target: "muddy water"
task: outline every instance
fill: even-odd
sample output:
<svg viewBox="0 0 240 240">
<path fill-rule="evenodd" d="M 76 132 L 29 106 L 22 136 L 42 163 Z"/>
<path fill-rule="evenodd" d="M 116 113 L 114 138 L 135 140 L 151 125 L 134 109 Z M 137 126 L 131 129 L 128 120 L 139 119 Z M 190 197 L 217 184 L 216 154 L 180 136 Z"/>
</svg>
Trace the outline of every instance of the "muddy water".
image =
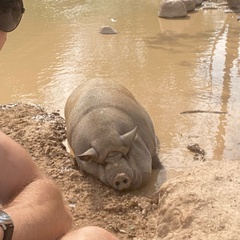
<svg viewBox="0 0 240 240">
<path fill-rule="evenodd" d="M 186 147 L 190 143 L 198 143 L 205 151 L 207 160 L 229 160 L 240 159 L 240 90 L 239 61 L 240 56 L 239 37 L 240 23 L 236 21 L 236 15 L 232 13 L 225 14 L 223 9 L 213 10 L 199 10 L 189 15 L 188 19 L 176 20 L 169 20 L 157 18 L 157 13 L 159 1 L 129 1 L 125 0 L 119 1 L 49 0 L 37 1 L 25 0 L 26 12 L 18 29 L 8 35 L 8 41 L 1 53 L 0 64 L 0 104 L 21 101 L 41 104 L 48 110 L 60 110 L 61 115 L 68 96 L 75 87 L 82 82 L 95 78 L 101 78 L 110 79 L 122 83 L 129 88 L 150 114 L 161 142 L 161 149 L 160 156 L 170 175 L 189 166 L 199 165 L 199 161 L 193 161 L 193 155 Z M 102 25 L 110 25 L 118 31 L 118 35 L 99 35 L 99 30 Z M 198 110 L 203 112 L 180 114 L 181 112 Z M 160 177 L 156 174 L 157 182 L 160 182 Z"/>
</svg>

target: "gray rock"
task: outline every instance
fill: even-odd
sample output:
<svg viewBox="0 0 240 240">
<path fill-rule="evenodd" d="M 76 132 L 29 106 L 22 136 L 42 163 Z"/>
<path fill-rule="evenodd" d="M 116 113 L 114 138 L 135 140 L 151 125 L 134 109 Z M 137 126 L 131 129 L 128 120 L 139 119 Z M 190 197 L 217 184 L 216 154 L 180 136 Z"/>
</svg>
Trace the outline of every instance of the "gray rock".
<svg viewBox="0 0 240 240">
<path fill-rule="evenodd" d="M 201 5 L 203 2 L 203 0 L 194 0 L 196 5 L 197 6 Z"/>
<path fill-rule="evenodd" d="M 186 17 L 187 15 L 187 11 L 185 5 L 182 0 L 163 0 L 160 4 L 159 10 L 158 12 L 158 16 L 160 17 L 167 18 L 171 18 Z"/>
<path fill-rule="evenodd" d="M 99 33 L 102 34 L 117 34 L 117 31 L 111 27 L 109 26 L 102 26 Z"/>
<path fill-rule="evenodd" d="M 232 9 L 240 9 L 240 0 L 227 0 L 228 6 Z"/>
<path fill-rule="evenodd" d="M 195 0 L 182 0 L 185 5 L 187 12 L 190 12 L 195 10 L 196 4 Z"/>
</svg>

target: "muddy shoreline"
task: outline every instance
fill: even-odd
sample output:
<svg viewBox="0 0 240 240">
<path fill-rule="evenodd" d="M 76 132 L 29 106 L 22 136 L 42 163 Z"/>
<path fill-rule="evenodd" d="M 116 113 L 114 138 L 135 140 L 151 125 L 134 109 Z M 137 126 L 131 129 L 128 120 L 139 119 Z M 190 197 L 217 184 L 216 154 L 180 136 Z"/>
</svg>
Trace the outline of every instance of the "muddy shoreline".
<svg viewBox="0 0 240 240">
<path fill-rule="evenodd" d="M 65 120 L 56 112 L 48 113 L 40 106 L 32 104 L 14 103 L 0 106 L 0 127 L 2 131 L 26 148 L 39 168 L 56 182 L 62 190 L 66 204 L 68 205 L 74 218 L 74 229 L 88 225 L 96 225 L 104 228 L 115 234 L 121 239 L 151 239 L 155 236 L 157 214 L 158 194 L 154 194 L 150 196 L 148 194 L 132 192 L 126 193 L 119 193 L 101 183 L 101 182 L 82 172 L 77 170 L 73 156 L 67 152 L 66 148 L 62 141 L 66 139 Z"/>
</svg>

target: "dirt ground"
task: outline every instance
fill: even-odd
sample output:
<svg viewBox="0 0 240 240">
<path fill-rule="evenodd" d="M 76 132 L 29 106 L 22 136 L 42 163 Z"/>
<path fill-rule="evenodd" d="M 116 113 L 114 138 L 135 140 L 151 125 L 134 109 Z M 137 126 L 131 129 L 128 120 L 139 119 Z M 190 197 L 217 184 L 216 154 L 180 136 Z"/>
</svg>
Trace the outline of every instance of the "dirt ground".
<svg viewBox="0 0 240 240">
<path fill-rule="evenodd" d="M 86 174 L 76 169 L 74 159 L 67 150 L 63 142 L 66 137 L 65 122 L 58 112 L 48 113 L 39 106 L 19 103 L 0 106 L 0 129 L 22 145 L 28 150 L 36 163 L 49 177 L 53 178 L 62 190 L 65 202 L 70 207 L 74 220 L 74 229 L 88 225 L 95 225 L 103 227 L 113 233 L 121 239 L 146 240 L 152 239 L 159 240 L 184 240 L 188 239 L 195 240 L 238 240 L 240 235 L 240 182 L 239 178 L 240 166 L 240 161 L 199 161 L 198 166 L 186 169 L 180 174 L 164 182 L 159 191 L 154 194 L 150 194 L 143 190 L 125 193 L 119 193 Z M 194 146 L 194 152 L 200 150 Z"/>
<path fill-rule="evenodd" d="M 215 160 L 202 163 L 198 167 L 188 169 L 183 173 L 176 177 L 168 180 L 161 186 L 159 203 L 157 236 L 157 240 L 185 240 L 189 239 L 194 240 L 217 240 L 221 239 L 228 240 L 240 240 L 240 197 L 239 193 L 240 185 L 239 175 L 240 169 L 240 160 L 224 161 Z"/>
<path fill-rule="evenodd" d="M 133 239 L 138 240 L 153 239 L 156 231 L 158 200 L 158 193 L 152 194 L 141 192 L 120 193 L 106 186 L 99 181 L 82 172 L 77 170 L 73 156 L 67 151 L 63 142 L 66 137 L 65 122 L 58 112 L 48 113 L 39 106 L 35 105 L 18 103 L 19 104 L 0 105 L 0 129 L 19 143 L 26 148 L 39 168 L 54 180 L 62 190 L 66 204 L 68 205 L 72 213 L 74 220 L 74 229 L 80 227 L 88 225 L 96 225 L 104 228 L 113 233 L 121 239 Z"/>
</svg>

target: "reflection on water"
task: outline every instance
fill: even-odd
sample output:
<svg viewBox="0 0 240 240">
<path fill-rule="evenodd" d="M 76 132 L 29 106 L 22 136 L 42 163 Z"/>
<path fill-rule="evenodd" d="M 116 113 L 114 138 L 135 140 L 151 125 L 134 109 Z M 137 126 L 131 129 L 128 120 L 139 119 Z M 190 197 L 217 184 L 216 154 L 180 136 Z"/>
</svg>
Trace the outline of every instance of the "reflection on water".
<svg viewBox="0 0 240 240">
<path fill-rule="evenodd" d="M 0 64 L 0 100 L 1 104 L 18 101 L 32 102 L 41 104 L 50 111 L 59 109 L 62 114 L 66 99 L 73 89 L 82 82 L 94 78 L 104 78 L 120 82 L 129 88 L 151 115 L 158 135 L 161 141 L 161 156 L 162 161 L 169 171 L 170 175 L 189 166 L 199 165 L 199 161 L 193 161 L 193 155 L 186 148 L 189 143 L 198 143 L 206 151 L 208 160 L 240 159 L 240 131 L 239 116 L 240 112 L 239 41 L 239 33 L 240 23 L 236 21 L 236 14 L 225 14 L 223 9 L 204 11 L 200 9 L 192 13 L 185 19 L 161 19 L 157 17 L 158 1 L 115 1 L 53 0 L 35 1 L 25 0 L 26 12 L 18 29 L 8 35 L 8 41 L 1 53 Z M 99 35 L 99 30 L 102 25 L 109 25 L 115 28 L 119 33 L 115 35 Z M 179 114 L 189 110 L 226 111 L 227 114 L 200 113 L 190 114 Z"/>
</svg>

